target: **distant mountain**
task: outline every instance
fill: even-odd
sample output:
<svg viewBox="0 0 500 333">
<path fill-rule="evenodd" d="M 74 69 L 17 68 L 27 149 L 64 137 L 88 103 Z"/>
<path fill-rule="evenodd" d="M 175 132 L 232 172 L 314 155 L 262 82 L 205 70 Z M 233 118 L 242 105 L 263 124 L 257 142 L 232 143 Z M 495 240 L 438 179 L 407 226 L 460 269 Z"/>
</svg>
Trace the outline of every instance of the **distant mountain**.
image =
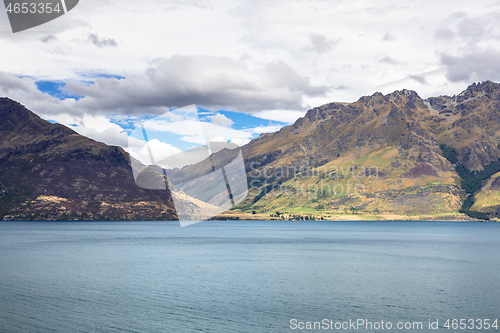
<svg viewBox="0 0 500 333">
<path fill-rule="evenodd" d="M 255 187 L 251 195 L 239 208 L 244 211 L 325 214 L 351 214 L 380 215 L 386 218 L 459 218 L 465 213 L 474 217 L 488 218 L 497 214 L 500 204 L 498 199 L 481 206 L 481 211 L 475 211 L 474 197 L 481 188 L 481 182 L 491 183 L 489 177 L 500 170 L 500 84 L 488 81 L 470 85 L 464 92 L 452 97 L 444 96 L 422 99 L 415 91 L 403 90 L 386 95 L 379 93 L 363 97 L 353 103 L 331 103 L 309 110 L 305 117 L 275 133 L 262 135 L 243 148 L 250 183 Z M 353 192 L 355 185 L 359 190 Z"/>
<path fill-rule="evenodd" d="M 105 145 L 80 135 L 65 126 L 48 122 L 43 120 L 20 104 L 7 98 L 0 98 L 0 219 L 9 220 L 171 220 L 177 218 L 169 190 L 143 190 L 136 185 L 131 170 L 129 156 L 122 148 Z"/>
</svg>

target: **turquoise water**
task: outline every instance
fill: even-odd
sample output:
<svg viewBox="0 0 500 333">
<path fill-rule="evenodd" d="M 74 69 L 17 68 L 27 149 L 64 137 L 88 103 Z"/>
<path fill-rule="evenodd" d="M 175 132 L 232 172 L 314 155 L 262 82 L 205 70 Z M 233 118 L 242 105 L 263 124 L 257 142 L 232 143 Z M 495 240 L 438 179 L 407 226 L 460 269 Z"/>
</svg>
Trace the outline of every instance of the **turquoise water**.
<svg viewBox="0 0 500 333">
<path fill-rule="evenodd" d="M 438 330 L 425 330 L 429 320 L 439 319 L 441 327 L 447 319 L 500 319 L 500 223 L 410 222 L 209 222 L 181 228 L 175 222 L 29 223 L 0 222 L 0 332 L 282 332 L 292 332 L 290 320 L 305 322 L 327 319 L 340 322 L 359 319 L 399 322 L 424 322 L 423 332 L 454 332 L 442 327 Z M 364 328 L 347 332 L 383 332 L 387 330 Z M 498 331 L 473 329 L 464 332 Z"/>
</svg>

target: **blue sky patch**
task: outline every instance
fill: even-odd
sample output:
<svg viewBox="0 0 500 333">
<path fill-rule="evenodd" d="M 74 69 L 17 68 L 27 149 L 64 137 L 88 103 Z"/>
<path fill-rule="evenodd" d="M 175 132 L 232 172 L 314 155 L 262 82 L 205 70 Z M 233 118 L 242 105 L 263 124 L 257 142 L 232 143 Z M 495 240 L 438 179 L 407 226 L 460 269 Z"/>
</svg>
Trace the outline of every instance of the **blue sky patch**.
<svg viewBox="0 0 500 333">
<path fill-rule="evenodd" d="M 94 79 L 97 78 L 114 79 L 121 80 L 126 78 L 123 76 L 118 75 L 114 74 L 98 73 L 90 73 L 86 72 L 88 73 L 79 73 L 80 76 L 86 78 Z"/>
<path fill-rule="evenodd" d="M 239 112 L 224 110 L 215 111 L 211 111 L 198 107 L 199 116 L 201 121 L 208 121 L 210 116 L 214 116 L 218 113 L 223 115 L 234 122 L 234 123 L 231 127 L 235 129 L 248 129 L 255 128 L 261 126 L 285 126 L 290 124 L 283 122 L 268 120 L 264 119 L 253 116 L 254 115 Z"/>
<path fill-rule="evenodd" d="M 43 93 L 46 93 L 52 96 L 61 100 L 72 98 L 78 100 L 84 97 L 79 95 L 69 93 L 63 89 L 67 84 L 63 81 L 52 81 L 44 80 L 42 81 L 37 81 L 35 82 L 37 89 Z"/>
</svg>

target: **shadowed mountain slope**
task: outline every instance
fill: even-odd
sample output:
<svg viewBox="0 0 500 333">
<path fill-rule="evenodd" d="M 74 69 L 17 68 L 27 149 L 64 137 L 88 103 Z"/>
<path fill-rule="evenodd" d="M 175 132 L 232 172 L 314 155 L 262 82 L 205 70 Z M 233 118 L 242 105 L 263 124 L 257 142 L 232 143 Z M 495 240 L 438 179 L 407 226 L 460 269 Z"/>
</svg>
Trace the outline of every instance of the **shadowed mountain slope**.
<svg viewBox="0 0 500 333">
<path fill-rule="evenodd" d="M 167 220 L 177 219 L 169 191 L 142 190 L 136 185 L 131 170 L 129 156 L 122 148 L 105 145 L 80 135 L 65 126 L 45 121 L 18 103 L 6 98 L 0 98 L 0 219 L 11 220 Z"/>
</svg>

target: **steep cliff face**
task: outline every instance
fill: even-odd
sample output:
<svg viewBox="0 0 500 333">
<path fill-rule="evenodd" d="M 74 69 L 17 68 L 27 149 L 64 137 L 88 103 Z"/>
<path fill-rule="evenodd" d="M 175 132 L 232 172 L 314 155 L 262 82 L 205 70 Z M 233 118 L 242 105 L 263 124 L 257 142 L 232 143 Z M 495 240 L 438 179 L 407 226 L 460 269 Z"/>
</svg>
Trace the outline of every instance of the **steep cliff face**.
<svg viewBox="0 0 500 333">
<path fill-rule="evenodd" d="M 132 174 L 128 155 L 121 148 L 108 146 L 79 135 L 67 127 L 45 121 L 18 103 L 6 98 L 0 98 L 0 219 L 13 220 L 169 220 L 177 218 L 169 191 L 156 191 L 140 189 L 135 183 Z"/>
<path fill-rule="evenodd" d="M 248 198 L 242 209 L 270 210 L 292 208 L 362 209 L 368 212 L 383 211 L 405 215 L 440 214 L 458 214 L 462 203 L 468 194 L 461 187 L 461 180 L 454 168 L 459 164 L 471 172 L 480 171 L 500 158 L 500 85 L 491 81 L 472 85 L 459 95 L 422 99 L 415 91 L 404 90 L 385 95 L 378 93 L 363 97 L 353 103 L 333 103 L 314 108 L 294 124 L 275 133 L 254 140 L 243 148 L 249 175 L 258 189 L 253 197 Z M 272 194 L 265 193 L 277 187 L 290 186 L 301 192 L 297 188 L 314 188 L 320 184 L 334 186 L 338 184 L 344 186 L 349 182 L 364 186 L 364 194 L 357 195 L 342 193 L 309 193 L 301 198 L 297 195 L 283 195 L 273 198 Z M 314 172 L 309 172 L 306 177 L 299 177 L 295 174 L 276 173 L 276 170 L 291 166 L 296 170 L 314 170 L 328 174 L 340 168 L 347 170 L 374 167 L 379 171 L 378 176 L 357 178 L 344 173 L 343 177 L 317 177 Z M 442 155 L 444 146 L 457 151 L 457 162 L 452 163 Z"/>
<path fill-rule="evenodd" d="M 500 84 L 488 81 L 482 83 L 470 85 L 466 90 L 458 95 L 451 97 L 428 98 L 429 110 L 447 121 L 437 128 L 435 137 L 437 142 L 456 148 L 459 154 L 458 159 L 470 170 L 482 170 L 484 166 L 500 159 Z"/>
</svg>

